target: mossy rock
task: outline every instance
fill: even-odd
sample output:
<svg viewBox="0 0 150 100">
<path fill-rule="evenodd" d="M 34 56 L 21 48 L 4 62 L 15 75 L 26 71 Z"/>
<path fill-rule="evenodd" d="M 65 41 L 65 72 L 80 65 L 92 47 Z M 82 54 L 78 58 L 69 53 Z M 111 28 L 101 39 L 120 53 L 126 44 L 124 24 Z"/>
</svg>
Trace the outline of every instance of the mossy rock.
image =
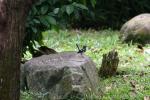
<svg viewBox="0 0 150 100">
<path fill-rule="evenodd" d="M 121 35 L 120 38 L 123 39 L 121 40 L 125 42 L 129 42 L 133 41 L 131 42 L 136 43 L 145 44 L 150 43 L 150 14 L 148 13 L 144 14 L 141 14 L 133 18 L 125 23 L 122 27 L 120 31 Z"/>
</svg>

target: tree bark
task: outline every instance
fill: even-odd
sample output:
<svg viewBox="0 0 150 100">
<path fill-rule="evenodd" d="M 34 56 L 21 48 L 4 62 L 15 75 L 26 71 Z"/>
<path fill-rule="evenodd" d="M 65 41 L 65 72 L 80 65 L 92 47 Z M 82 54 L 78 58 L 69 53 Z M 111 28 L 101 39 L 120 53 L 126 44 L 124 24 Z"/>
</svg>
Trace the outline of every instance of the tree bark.
<svg viewBox="0 0 150 100">
<path fill-rule="evenodd" d="M 108 54 L 104 54 L 103 57 L 102 61 L 101 68 L 100 67 L 98 74 L 99 72 L 99 76 L 104 77 L 109 77 L 115 75 L 116 73 L 119 62 L 118 52 L 114 50 L 110 51 Z"/>
<path fill-rule="evenodd" d="M 27 13 L 32 3 L 32 0 L 0 0 L 0 100 L 19 100 L 20 94 L 20 67 L 21 49 L 22 43 L 25 33 L 24 35 L 25 23 L 26 17 L 28 13 Z"/>
</svg>

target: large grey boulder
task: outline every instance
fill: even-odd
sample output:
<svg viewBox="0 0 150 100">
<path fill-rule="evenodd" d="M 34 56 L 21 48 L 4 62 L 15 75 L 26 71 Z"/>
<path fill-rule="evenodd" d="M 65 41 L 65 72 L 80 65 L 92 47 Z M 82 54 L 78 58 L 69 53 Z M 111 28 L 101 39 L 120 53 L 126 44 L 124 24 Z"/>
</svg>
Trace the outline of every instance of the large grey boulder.
<svg viewBox="0 0 150 100">
<path fill-rule="evenodd" d="M 147 44 L 145 43 L 150 43 L 150 14 L 148 13 L 144 13 L 146 14 L 141 14 L 133 18 L 125 23 L 122 27 L 120 31 L 121 33 L 121 39 L 126 42 L 130 42 L 131 41 L 136 43 Z"/>
<path fill-rule="evenodd" d="M 75 52 L 62 52 L 64 53 L 52 54 L 48 55 L 44 55 L 40 57 L 34 58 L 24 64 L 23 70 L 24 74 L 22 74 L 23 78 L 23 79 L 26 83 L 26 85 L 30 91 L 39 92 L 40 92 L 47 95 L 48 100 L 56 100 L 69 98 L 71 96 L 75 96 L 82 97 L 83 95 L 84 94 L 89 92 L 92 91 L 96 93 L 97 87 L 98 89 L 98 77 L 96 67 L 92 60 L 88 57 L 84 55 L 79 54 Z"/>
</svg>

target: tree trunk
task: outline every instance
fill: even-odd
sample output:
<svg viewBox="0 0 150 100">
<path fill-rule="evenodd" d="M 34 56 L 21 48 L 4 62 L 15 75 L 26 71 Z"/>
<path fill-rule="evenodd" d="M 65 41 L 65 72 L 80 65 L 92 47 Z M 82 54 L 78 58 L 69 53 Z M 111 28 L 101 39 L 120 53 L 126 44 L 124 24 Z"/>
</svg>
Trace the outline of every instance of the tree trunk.
<svg viewBox="0 0 150 100">
<path fill-rule="evenodd" d="M 0 100 L 19 100 L 20 94 L 20 67 L 21 49 L 22 43 L 24 35 L 25 23 L 26 16 L 28 11 L 28 8 L 31 6 L 28 4 L 32 4 L 31 0 L 0 0 Z"/>
<path fill-rule="evenodd" d="M 115 75 L 116 73 L 119 62 L 118 52 L 114 50 L 110 51 L 108 54 L 104 54 L 103 56 L 101 68 L 100 67 L 98 74 L 99 72 L 99 76 L 104 77 L 109 77 Z"/>
</svg>

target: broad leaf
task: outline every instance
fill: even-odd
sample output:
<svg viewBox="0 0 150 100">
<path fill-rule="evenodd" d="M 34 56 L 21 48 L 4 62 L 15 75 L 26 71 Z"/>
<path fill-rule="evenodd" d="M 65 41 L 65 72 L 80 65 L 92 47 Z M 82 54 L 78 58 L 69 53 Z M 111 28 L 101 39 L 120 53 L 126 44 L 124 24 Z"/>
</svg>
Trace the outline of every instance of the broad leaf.
<svg viewBox="0 0 150 100">
<path fill-rule="evenodd" d="M 32 8 L 32 14 L 35 15 L 36 15 L 38 11 L 36 7 L 34 5 Z"/>
<path fill-rule="evenodd" d="M 43 15 L 47 13 L 49 6 L 47 5 L 43 5 L 45 6 L 41 7 L 41 12 L 40 10 L 41 14 L 43 14 Z"/>
<path fill-rule="evenodd" d="M 50 16 L 45 16 L 45 18 L 49 24 L 56 25 L 56 19 L 54 17 Z"/>
<path fill-rule="evenodd" d="M 53 10 L 54 14 L 58 14 L 60 8 L 56 8 Z"/>
<path fill-rule="evenodd" d="M 81 4 L 79 4 L 75 2 L 73 4 L 74 6 L 84 10 L 88 10 L 89 9 L 85 6 Z"/>
<path fill-rule="evenodd" d="M 33 19 L 34 23 L 39 24 L 40 24 L 40 21 L 37 19 Z"/>
<path fill-rule="evenodd" d="M 91 4 L 94 8 L 96 4 L 96 0 L 91 0 Z"/>
<path fill-rule="evenodd" d="M 43 5 L 41 4 L 47 0 L 40 0 L 34 5 L 38 5 L 36 6 L 41 5 Z"/>
<path fill-rule="evenodd" d="M 48 23 L 46 18 L 44 17 L 46 16 L 43 16 L 39 17 L 41 23 L 47 27 L 50 27 L 50 24 Z"/>
<path fill-rule="evenodd" d="M 70 5 L 69 4 L 66 8 L 66 11 L 68 15 L 72 14 L 74 10 L 74 6 Z"/>
<path fill-rule="evenodd" d="M 31 27 L 32 31 L 35 33 L 37 33 L 37 29 L 35 27 Z"/>
</svg>

